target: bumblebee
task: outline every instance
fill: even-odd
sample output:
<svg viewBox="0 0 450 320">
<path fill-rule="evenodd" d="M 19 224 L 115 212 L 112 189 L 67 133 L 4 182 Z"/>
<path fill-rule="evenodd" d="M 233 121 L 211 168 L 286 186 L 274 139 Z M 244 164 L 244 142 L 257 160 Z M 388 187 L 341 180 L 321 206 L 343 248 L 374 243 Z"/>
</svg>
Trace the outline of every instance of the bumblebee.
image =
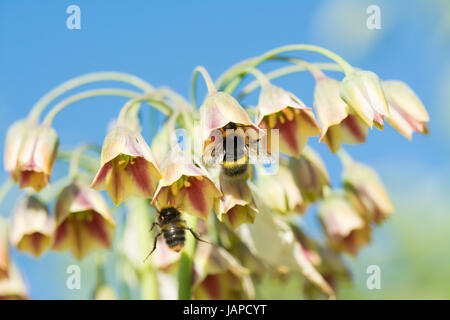
<svg viewBox="0 0 450 320">
<path fill-rule="evenodd" d="M 208 243 L 210 243 L 206 241 L 201 239 L 193 229 L 187 226 L 185 221 L 181 217 L 181 212 L 176 208 L 172 206 L 168 206 L 163 208 L 158 212 L 156 220 L 152 225 L 150 231 L 152 231 L 156 225 L 159 227 L 159 231 L 156 236 L 154 240 L 153 248 L 144 260 L 144 263 L 155 250 L 157 245 L 158 238 L 162 235 L 168 247 L 172 250 L 176 252 L 180 252 L 184 247 L 186 238 L 185 237 L 185 231 L 189 230 L 194 237 L 199 241 Z"/>
<path fill-rule="evenodd" d="M 224 175 L 229 178 L 236 178 L 244 176 L 248 172 L 249 162 L 249 152 L 253 151 L 252 147 L 257 145 L 258 139 L 251 139 L 246 135 L 244 129 L 231 122 L 224 127 L 220 129 L 222 136 L 222 140 L 218 142 L 211 142 L 205 150 L 205 154 L 210 157 L 205 160 L 209 164 L 215 160 L 221 165 L 222 170 L 221 170 Z"/>
</svg>

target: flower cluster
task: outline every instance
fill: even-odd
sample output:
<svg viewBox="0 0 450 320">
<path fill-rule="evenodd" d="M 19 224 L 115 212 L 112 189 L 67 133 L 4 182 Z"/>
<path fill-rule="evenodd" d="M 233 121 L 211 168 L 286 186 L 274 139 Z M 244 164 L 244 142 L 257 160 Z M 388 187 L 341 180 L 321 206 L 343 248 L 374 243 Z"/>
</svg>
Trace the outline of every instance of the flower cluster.
<svg viewBox="0 0 450 320">
<path fill-rule="evenodd" d="M 4 165 L 14 183 L 34 191 L 20 200 L 9 222 L 0 220 L 0 297 L 15 298 L 27 297 L 27 293 L 17 269 L 9 259 L 9 244 L 38 258 L 48 250 L 69 251 L 80 260 L 94 250 L 99 252 L 98 281 L 93 298 L 117 298 L 114 289 L 105 283 L 100 249 L 113 249 L 122 280 L 126 287 L 139 286 L 143 298 L 172 298 L 176 289 L 180 298 L 215 299 L 254 299 L 262 277 L 274 281 L 297 274 L 304 277 L 303 293 L 310 298 L 315 290 L 332 298 L 340 280 L 349 279 L 349 273 L 341 258 L 342 253 L 356 254 L 371 238 L 371 231 L 395 210 L 378 174 L 369 167 L 352 159 L 341 147 L 365 142 L 370 128 L 383 129 L 385 120 L 410 140 L 413 132 L 427 133 L 428 114 L 420 100 L 406 84 L 400 81 L 381 81 L 375 73 L 355 68 L 330 50 L 310 45 L 294 45 L 278 48 L 233 66 L 214 83 L 204 67 L 197 67 L 193 74 L 191 103 L 168 88 L 155 88 L 139 78 L 122 73 L 108 72 L 86 75 L 73 79 L 50 92 L 35 105 L 27 118 L 13 123 L 5 136 Z M 59 136 L 52 126 L 52 121 L 59 112 L 76 101 L 99 95 L 117 95 L 131 98 L 120 111 L 101 148 L 85 143 L 73 151 L 59 151 Z M 295 66 L 292 72 L 309 71 L 315 78 L 314 100 L 311 108 L 292 93 L 272 83 L 276 77 L 257 69 L 258 65 L 282 56 L 285 62 Z M 332 188 L 326 166 L 317 152 L 306 144 L 315 136 L 333 152 L 338 154 L 343 166 L 342 189 Z M 126 82 L 137 87 L 139 91 L 105 88 L 78 93 L 56 104 L 41 122 L 40 115 L 49 104 L 64 91 L 98 80 Z M 166 121 L 149 145 L 141 132 L 139 109 L 144 103 L 166 114 Z M 332 59 L 345 75 L 340 81 L 324 74 L 328 67 L 284 55 L 295 51 L 313 51 Z M 324 239 L 312 239 L 296 222 L 314 203 L 318 203 L 318 215 L 324 231 Z M 49 184 L 55 160 L 70 160 L 69 176 L 58 182 Z M 126 211 L 125 225 L 115 232 L 116 222 L 109 204 L 101 195 L 104 189 L 113 203 Z M 198 109 L 196 103 L 196 77 L 202 75 L 208 87 L 208 94 Z M 256 107 L 242 106 L 242 97 L 259 87 L 260 91 Z M 234 94 L 236 87 L 250 75 L 257 78 L 239 94 Z M 149 229 L 159 229 L 155 235 L 153 254 Z M 182 144 L 177 134 L 181 130 L 187 133 Z M 99 152 L 100 163 L 86 149 Z M 152 255 L 148 263 L 141 262 L 149 251 Z M 178 284 L 171 278 L 177 270 Z M 195 239 L 210 243 L 196 243 Z M 53 213 L 48 209 L 53 204 Z"/>
</svg>

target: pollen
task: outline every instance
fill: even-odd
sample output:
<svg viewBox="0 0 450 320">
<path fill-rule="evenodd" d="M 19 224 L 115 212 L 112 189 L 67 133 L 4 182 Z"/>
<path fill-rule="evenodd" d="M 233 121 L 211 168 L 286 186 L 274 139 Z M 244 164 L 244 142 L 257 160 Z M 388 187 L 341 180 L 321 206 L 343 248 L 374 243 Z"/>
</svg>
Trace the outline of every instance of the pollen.
<svg viewBox="0 0 450 320">
<path fill-rule="evenodd" d="M 283 110 L 284 115 L 285 115 L 288 120 L 288 121 L 292 121 L 294 118 L 294 112 L 291 108 L 287 108 Z"/>
<path fill-rule="evenodd" d="M 178 191 L 178 188 L 177 183 L 173 183 L 170 187 L 171 192 L 174 196 L 177 195 Z"/>
<path fill-rule="evenodd" d="M 172 247 L 170 247 L 170 249 L 176 252 L 180 252 L 184 247 L 184 244 L 179 244 L 177 245 L 176 245 Z"/>
<path fill-rule="evenodd" d="M 277 121 L 276 120 L 276 116 L 275 114 L 271 114 L 268 118 L 269 129 L 270 128 L 276 127 L 275 126 Z"/>
<path fill-rule="evenodd" d="M 191 183 L 187 180 L 184 181 L 184 186 L 186 187 L 190 187 L 191 185 Z"/>
</svg>

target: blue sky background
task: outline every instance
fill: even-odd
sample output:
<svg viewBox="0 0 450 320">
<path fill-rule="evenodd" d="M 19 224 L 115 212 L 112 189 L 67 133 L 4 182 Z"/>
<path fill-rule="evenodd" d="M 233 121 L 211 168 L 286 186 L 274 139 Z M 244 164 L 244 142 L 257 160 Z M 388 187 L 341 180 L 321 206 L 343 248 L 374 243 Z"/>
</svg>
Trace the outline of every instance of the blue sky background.
<svg viewBox="0 0 450 320">
<path fill-rule="evenodd" d="M 383 133 L 373 129 L 366 144 L 347 148 L 351 155 L 375 168 L 383 178 L 397 208 L 396 215 L 375 233 L 374 244 L 363 250 L 359 258 L 349 261 L 355 274 L 355 287 L 345 291 L 343 297 L 410 297 L 417 283 L 425 283 L 426 290 L 417 292 L 428 297 L 442 297 L 448 291 L 435 289 L 433 271 L 437 268 L 450 267 L 449 254 L 449 160 L 450 82 L 450 6 L 448 1 L 347 1 L 162 1 L 62 1 L 42 1 L 0 0 L 0 147 L 2 151 L 7 127 L 14 121 L 26 116 L 31 106 L 46 92 L 69 78 L 94 71 L 119 71 L 136 74 L 155 86 L 167 85 L 188 98 L 191 71 L 198 64 L 204 65 L 214 78 L 234 63 L 278 46 L 295 43 L 309 43 L 324 46 L 343 56 L 353 65 L 376 72 L 383 79 L 399 79 L 408 83 L 425 103 L 431 118 L 429 136 L 415 135 L 411 143 L 387 125 Z M 125 99 L 100 97 L 77 103 L 57 116 L 53 126 L 59 132 L 61 148 L 69 148 L 85 141 L 100 143 L 104 138 L 108 122 L 115 117 Z M 67 255 L 48 253 L 39 261 L 14 251 L 14 257 L 30 286 L 32 298 L 88 297 L 90 287 L 78 292 L 69 292 L 65 287 L 65 266 L 74 261 Z M 298 74 L 276 82 L 294 92 L 308 105 L 312 104 L 313 80 L 308 74 Z M 380 264 L 388 280 L 381 292 L 364 292 L 365 267 L 370 264 Z M 312 143 L 325 159 L 335 184 L 339 184 L 340 162 L 314 139 Z M 67 30 L 66 25 L 66 7 L 76 3 L 81 9 L 81 30 Z M 375 3 L 381 7 L 381 30 L 366 29 L 366 7 Z M 0 208 L 0 215 L 7 216 L 19 193 L 15 188 Z M 425 273 L 401 272 L 418 263 Z M 327 61 L 316 54 L 298 54 L 313 61 Z M 143 118 L 157 118 L 157 114 L 144 110 Z M 63 175 L 65 167 L 57 164 L 55 174 Z M 245 102 L 255 104 L 257 95 L 252 95 Z M 0 180 L 6 179 L 7 175 L 1 171 Z M 90 270 L 90 262 L 85 260 L 86 270 Z M 206 89 L 201 85 L 200 96 Z"/>
</svg>

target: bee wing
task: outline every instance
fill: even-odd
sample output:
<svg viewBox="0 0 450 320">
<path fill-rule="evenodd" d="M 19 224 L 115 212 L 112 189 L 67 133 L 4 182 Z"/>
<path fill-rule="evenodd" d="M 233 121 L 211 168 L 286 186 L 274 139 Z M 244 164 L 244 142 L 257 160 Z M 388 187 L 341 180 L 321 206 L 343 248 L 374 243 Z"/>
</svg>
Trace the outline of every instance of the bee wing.
<svg viewBox="0 0 450 320">
<path fill-rule="evenodd" d="M 245 147 L 246 151 L 247 156 L 248 154 L 249 163 L 256 163 L 257 158 L 258 154 L 258 140 L 252 140 L 248 142 Z"/>
<path fill-rule="evenodd" d="M 213 165 L 221 163 L 225 155 L 225 151 L 222 143 L 211 143 L 206 146 L 202 156 L 202 160 L 205 165 L 208 166 L 213 166 Z"/>
</svg>

